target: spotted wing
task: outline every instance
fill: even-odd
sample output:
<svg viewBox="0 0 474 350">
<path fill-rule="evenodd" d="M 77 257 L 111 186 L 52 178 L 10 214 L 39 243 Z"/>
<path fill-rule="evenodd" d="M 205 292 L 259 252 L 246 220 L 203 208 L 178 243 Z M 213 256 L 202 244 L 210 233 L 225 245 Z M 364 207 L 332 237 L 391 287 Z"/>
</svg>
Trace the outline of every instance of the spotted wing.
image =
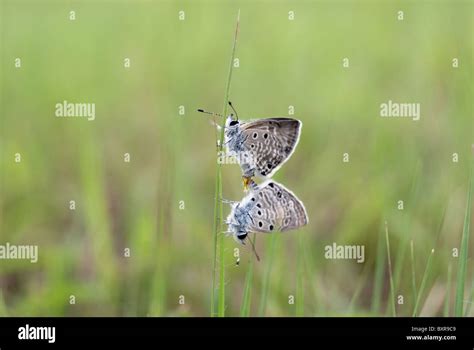
<svg viewBox="0 0 474 350">
<path fill-rule="evenodd" d="M 252 232 L 263 232 L 267 233 L 274 232 L 282 232 L 302 227 L 308 223 L 308 219 L 304 205 L 294 194 L 282 185 L 270 180 L 260 186 L 253 194 L 253 198 L 255 198 L 255 204 L 249 213 L 251 218 L 251 223 L 249 229 Z"/>
<path fill-rule="evenodd" d="M 242 131 L 245 135 L 244 148 L 252 157 L 254 163 L 256 175 L 267 177 L 271 177 L 290 157 L 298 143 L 302 124 L 299 120 L 288 118 L 268 118 L 241 124 Z"/>
</svg>

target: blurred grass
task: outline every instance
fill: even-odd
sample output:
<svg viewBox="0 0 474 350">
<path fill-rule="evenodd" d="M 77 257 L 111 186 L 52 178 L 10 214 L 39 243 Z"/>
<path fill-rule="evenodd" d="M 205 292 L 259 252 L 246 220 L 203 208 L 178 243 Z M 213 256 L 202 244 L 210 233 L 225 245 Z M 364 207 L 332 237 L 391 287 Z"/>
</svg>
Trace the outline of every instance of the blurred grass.
<svg viewBox="0 0 474 350">
<path fill-rule="evenodd" d="M 294 155 L 274 177 L 296 193 L 306 205 L 311 224 L 298 232 L 258 237 L 257 250 L 262 253 L 262 262 L 246 265 L 253 258 L 251 250 L 242 249 L 240 267 L 230 267 L 233 239 L 219 239 L 225 272 L 225 315 L 295 316 L 385 315 L 392 306 L 383 224 L 386 219 L 390 224 L 390 248 L 393 260 L 395 294 L 405 295 L 405 304 L 397 306 L 397 315 L 412 315 L 414 303 L 411 274 L 424 275 L 426 249 L 436 248 L 425 290 L 427 300 L 433 292 L 432 280 L 447 288 L 456 285 L 456 304 L 463 282 L 466 296 L 472 283 L 472 240 L 459 247 L 460 235 L 472 222 L 471 207 L 466 207 L 467 177 L 472 156 L 473 129 L 472 100 L 473 4 L 461 1 L 391 2 L 280 1 L 271 5 L 265 1 L 143 1 L 62 3 L 1 0 L 0 243 L 39 244 L 39 263 L 0 260 L 0 314 L 41 316 L 54 315 L 136 315 L 207 316 L 215 300 L 209 300 L 213 256 L 215 181 L 215 132 L 204 117 L 192 112 L 197 108 L 216 110 L 222 102 L 229 60 L 229 46 L 234 30 L 235 14 L 241 9 L 238 57 L 241 63 L 232 76 L 232 100 L 242 119 L 288 115 L 288 106 L 295 106 L 295 117 L 303 121 L 302 137 Z M 97 103 L 97 117 L 94 122 L 54 118 L 54 104 L 64 101 Z M 380 103 L 390 100 L 421 103 L 421 121 L 379 118 Z M 365 245 L 365 263 L 324 259 L 324 247 L 333 243 Z M 239 168 L 234 165 L 222 166 L 222 197 L 235 200 L 243 198 Z M 418 302 L 423 315 L 444 315 L 444 308 L 425 308 L 425 296 Z M 453 260 L 463 271 L 447 276 L 447 261 Z M 413 262 L 405 254 L 412 239 L 414 243 Z M 396 21 L 396 11 L 405 10 L 405 21 Z M 454 246 L 464 251 L 458 259 L 451 256 Z M 67 20 L 70 9 L 77 11 L 76 22 Z M 14 68 L 14 58 L 22 57 L 22 69 Z M 459 57 L 460 68 L 451 68 L 452 57 Z M 131 57 L 131 68 L 123 68 L 123 58 Z M 22 163 L 12 162 L 17 151 L 22 154 Z M 343 57 L 350 58 L 350 68 L 342 68 Z M 180 9 L 186 12 L 185 22 L 177 20 Z M 344 152 L 350 153 L 350 163 L 341 162 Z M 67 204 L 74 199 L 78 209 L 70 211 Z M 396 209 L 397 200 L 404 200 L 404 211 Z M 131 153 L 131 163 L 122 161 L 125 152 Z M 296 305 L 288 305 L 289 294 L 295 295 Z M 295 21 L 288 21 L 289 10 L 295 11 Z M 459 163 L 452 162 L 452 153 L 459 153 Z M 76 305 L 69 304 L 70 295 L 76 295 Z M 185 115 L 179 115 L 178 106 L 185 106 Z M 124 248 L 130 248 L 131 257 L 124 257 Z M 181 295 L 185 296 L 185 305 L 178 302 Z"/>
<path fill-rule="evenodd" d="M 464 297 L 465 291 L 467 269 L 470 229 L 471 204 L 472 192 L 472 185 L 473 167 L 471 164 L 469 180 L 469 185 L 466 197 L 466 206 L 464 224 L 461 238 L 459 259 L 457 281 L 455 305 L 455 310 L 454 314 L 457 318 L 463 316 L 463 313 L 465 301 Z M 474 162 L 470 161 L 473 165 Z"/>
<path fill-rule="evenodd" d="M 397 298 L 395 292 L 395 285 L 393 276 L 392 261 L 390 251 L 390 241 L 389 236 L 388 225 L 386 221 L 385 224 L 385 237 L 386 241 L 387 261 L 389 275 L 390 291 L 390 302 L 391 314 L 393 317 L 397 316 L 396 307 L 396 300 Z"/>
<path fill-rule="evenodd" d="M 420 303 L 424 292 L 426 287 L 427 280 L 431 271 L 432 264 L 432 260 L 434 255 L 434 249 L 432 249 L 428 259 L 422 279 L 422 280 L 418 293 L 412 315 L 414 317 L 418 316 L 418 312 Z"/>
<path fill-rule="evenodd" d="M 244 289 L 241 306 L 240 311 L 240 316 L 243 317 L 249 317 L 251 312 L 251 296 L 253 284 L 253 279 L 254 261 L 252 256 L 252 260 L 250 260 L 247 270 Z"/>
</svg>

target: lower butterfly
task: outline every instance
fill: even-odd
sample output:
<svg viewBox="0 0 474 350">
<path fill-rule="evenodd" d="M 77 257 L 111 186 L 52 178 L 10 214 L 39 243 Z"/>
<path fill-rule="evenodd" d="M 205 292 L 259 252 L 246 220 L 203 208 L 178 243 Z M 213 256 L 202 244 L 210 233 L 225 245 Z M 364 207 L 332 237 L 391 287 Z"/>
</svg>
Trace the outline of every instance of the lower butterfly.
<svg viewBox="0 0 474 350">
<path fill-rule="evenodd" d="M 230 202 L 232 209 L 226 221 L 228 227 L 227 234 L 232 234 L 236 241 L 243 244 L 249 233 L 253 232 L 258 233 L 263 233 L 284 232 L 302 227 L 308 223 L 308 217 L 303 203 L 289 190 L 282 185 L 272 180 L 268 180 L 260 185 L 258 185 L 251 180 L 250 185 L 251 190 L 248 195 L 239 202 Z"/>
</svg>

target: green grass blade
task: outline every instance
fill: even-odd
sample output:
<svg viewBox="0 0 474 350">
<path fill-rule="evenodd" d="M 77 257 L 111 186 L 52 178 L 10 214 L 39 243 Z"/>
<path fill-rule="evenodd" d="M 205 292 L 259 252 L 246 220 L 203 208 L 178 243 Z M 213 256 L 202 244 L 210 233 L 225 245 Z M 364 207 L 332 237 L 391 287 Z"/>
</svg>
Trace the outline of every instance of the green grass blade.
<svg viewBox="0 0 474 350">
<path fill-rule="evenodd" d="M 219 261 L 219 277 L 218 306 L 217 313 L 219 317 L 225 316 L 225 239 L 224 235 L 220 234 L 221 224 L 223 216 L 223 208 L 221 200 L 222 196 L 222 181 L 221 164 L 217 162 L 215 195 L 214 218 L 214 274 L 211 298 L 211 315 L 214 316 L 214 303 L 216 280 L 216 273 L 217 261 Z M 224 99 L 223 116 L 227 116 L 227 109 L 229 98 L 235 54 L 240 20 L 240 9 L 237 16 L 236 25 L 227 80 Z M 222 127 L 220 134 L 220 141 L 218 144 L 218 151 L 222 151 L 223 148 L 225 124 L 225 118 L 223 118 Z M 219 256 L 217 256 L 217 239 L 219 242 Z"/>
<path fill-rule="evenodd" d="M 375 271 L 373 291 L 372 303 L 371 307 L 372 313 L 377 314 L 379 313 L 381 304 L 384 274 L 385 265 L 384 252 L 384 247 L 383 230 L 381 226 L 379 233 L 379 238 L 377 244 L 376 262 Z"/>
<path fill-rule="evenodd" d="M 464 292 L 466 276 L 466 271 L 468 256 L 468 251 L 470 228 L 471 203 L 472 189 L 472 166 L 471 166 L 467 198 L 466 211 L 465 215 L 463 231 L 462 235 L 460 252 L 458 269 L 457 280 L 456 296 L 455 303 L 455 310 L 454 315 L 457 317 L 461 317 L 463 314 Z"/>
<path fill-rule="evenodd" d="M 396 317 L 396 308 L 395 299 L 394 282 L 392 270 L 392 265 L 390 253 L 390 246 L 389 241 L 388 226 L 386 221 L 385 223 L 385 235 L 386 241 L 387 257 L 389 273 L 390 283 L 390 294 L 391 304 L 390 302 L 392 312 L 392 316 Z"/>
<path fill-rule="evenodd" d="M 314 308 L 307 310 L 313 315 L 319 315 L 324 312 L 324 311 L 319 300 L 318 287 L 317 280 L 318 282 L 317 276 L 317 272 L 315 268 L 316 264 L 311 246 L 312 245 L 304 245 L 303 249 L 304 257 L 304 266 L 307 276 L 312 276 L 308 285 L 311 293 L 311 297 L 309 299 L 313 307 Z"/>
<path fill-rule="evenodd" d="M 348 314 L 350 315 L 354 312 L 354 308 L 356 303 L 357 302 L 364 287 L 368 278 L 369 273 L 368 272 L 368 264 L 366 264 L 363 270 L 362 275 L 357 283 L 356 289 L 355 290 L 351 298 L 348 309 Z"/>
<path fill-rule="evenodd" d="M 218 206 L 218 202 L 216 199 L 214 207 L 214 238 L 213 243 L 214 241 L 213 248 L 214 253 L 213 256 L 213 275 L 212 279 L 211 300 L 211 317 L 215 317 L 215 296 L 216 286 L 217 264 L 217 240 L 219 231 L 219 227 L 220 223 L 217 219 L 219 210 Z M 218 196 L 220 192 L 220 187 L 219 183 L 220 173 L 219 164 L 216 171 L 216 181 L 215 192 L 216 198 L 220 198 L 216 196 Z"/>
<path fill-rule="evenodd" d="M 297 267 L 297 271 L 296 294 L 296 299 L 295 303 L 296 311 L 296 316 L 304 316 L 304 250 L 303 237 L 301 233 L 298 236 L 298 246 Z"/>
<path fill-rule="evenodd" d="M 467 305 L 466 310 L 464 316 L 467 317 L 469 316 L 471 312 L 471 308 L 474 301 L 474 278 L 471 283 L 471 289 L 470 296 L 468 300 L 466 300 Z"/>
<path fill-rule="evenodd" d="M 251 299 L 251 291 L 253 279 L 253 259 L 252 259 L 248 267 L 245 284 L 240 313 L 241 318 L 242 317 L 249 317 L 250 315 Z"/>
<path fill-rule="evenodd" d="M 416 301 L 412 316 L 415 317 L 418 315 L 418 310 L 422 295 L 425 288 L 426 284 L 432 264 L 432 260 L 434 255 L 434 249 L 432 249 L 430 254 L 428 260 L 424 273 L 423 277 Z"/>
<path fill-rule="evenodd" d="M 413 296 L 413 300 L 416 301 L 418 297 L 417 295 L 416 282 L 416 271 L 415 267 L 414 250 L 414 244 L 412 239 L 410 242 L 410 255 L 411 261 L 412 281 L 412 286 Z"/>
<path fill-rule="evenodd" d="M 444 308 L 443 312 L 443 316 L 445 317 L 449 317 L 449 313 L 451 294 L 451 290 L 452 270 L 452 263 L 450 262 L 448 266 L 448 272 L 447 279 L 446 292 Z"/>
<path fill-rule="evenodd" d="M 274 254 L 277 236 L 275 235 L 271 235 L 270 251 L 266 260 L 266 265 L 265 269 L 261 295 L 259 309 L 259 313 L 258 311 L 259 316 L 264 316 L 266 308 L 267 297 L 271 271 L 273 263 Z"/>
<path fill-rule="evenodd" d="M 3 294 L 2 290 L 0 288 L 0 317 L 4 317 L 8 316 L 7 311 L 7 309 L 4 301 Z"/>
<path fill-rule="evenodd" d="M 393 273 L 394 283 L 395 288 L 398 290 L 404 266 L 406 251 L 408 247 L 408 235 L 403 235 L 399 243 L 396 256 L 395 256 Z M 420 185 L 420 179 L 422 172 L 422 163 L 418 161 L 415 168 L 413 176 L 412 185 L 410 191 L 409 198 L 407 202 L 410 205 L 414 207 L 416 204 L 416 200 L 418 196 Z M 411 211 L 408 211 L 405 223 L 406 223 L 406 227 L 410 227 L 413 219 Z"/>
</svg>

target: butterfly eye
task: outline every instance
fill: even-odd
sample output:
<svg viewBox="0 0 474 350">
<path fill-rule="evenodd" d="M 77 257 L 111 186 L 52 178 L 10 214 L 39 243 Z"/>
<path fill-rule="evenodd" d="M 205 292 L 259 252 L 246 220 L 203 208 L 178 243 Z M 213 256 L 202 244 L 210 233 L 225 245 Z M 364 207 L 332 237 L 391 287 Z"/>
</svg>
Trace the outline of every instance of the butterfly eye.
<svg viewBox="0 0 474 350">
<path fill-rule="evenodd" d="M 237 236 L 239 240 L 243 241 L 247 236 L 247 233 L 242 234 Z"/>
<path fill-rule="evenodd" d="M 239 122 L 235 120 L 231 121 L 229 125 L 232 126 L 234 126 L 238 124 Z"/>
</svg>

